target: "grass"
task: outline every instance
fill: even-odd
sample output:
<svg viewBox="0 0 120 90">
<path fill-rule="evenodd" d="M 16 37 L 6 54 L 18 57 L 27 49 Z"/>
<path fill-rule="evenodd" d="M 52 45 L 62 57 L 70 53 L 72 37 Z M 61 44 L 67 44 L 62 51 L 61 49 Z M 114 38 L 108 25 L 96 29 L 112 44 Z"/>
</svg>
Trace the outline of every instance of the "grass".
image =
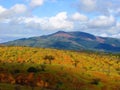
<svg viewBox="0 0 120 90">
<path fill-rule="evenodd" d="M 33 88 L 29 86 L 25 86 L 17 85 L 12 84 L 0 83 L 0 90 L 33 90 Z M 38 87 L 34 87 L 34 90 L 44 90 L 42 88 Z M 47 90 L 47 89 L 46 88 L 46 90 Z"/>
<path fill-rule="evenodd" d="M 92 53 L 82 52 L 77 52 L 60 50 L 52 49 L 37 48 L 23 47 L 0 47 L 0 76 L 1 74 L 0 81 L 0 86 L 1 90 L 17 90 L 16 87 L 20 87 L 20 90 L 32 90 L 32 89 L 31 85 L 35 87 L 34 90 L 46 89 L 55 90 L 120 90 L 120 72 L 119 74 L 120 66 L 120 59 L 119 54 L 115 55 L 104 54 L 102 53 L 98 54 L 93 52 Z M 54 57 L 54 59 L 50 65 L 48 60 L 44 60 L 45 55 L 50 55 Z M 28 72 L 29 67 L 33 67 L 38 71 L 32 72 Z M 19 78 L 20 80 L 24 79 L 23 83 L 16 84 L 16 80 Z M 13 84 L 10 84 L 9 78 L 11 81 L 11 77 L 13 81 L 15 81 Z M 74 61 L 75 59 L 77 62 L 77 66 L 75 66 Z M 5 76 L 9 80 L 4 79 Z"/>
</svg>

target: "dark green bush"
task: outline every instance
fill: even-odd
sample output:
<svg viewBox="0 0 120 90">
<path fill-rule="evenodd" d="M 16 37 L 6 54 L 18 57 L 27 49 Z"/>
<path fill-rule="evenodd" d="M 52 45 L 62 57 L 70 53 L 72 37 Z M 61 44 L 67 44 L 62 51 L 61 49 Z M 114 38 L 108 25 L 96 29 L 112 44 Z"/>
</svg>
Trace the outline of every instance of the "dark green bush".
<svg viewBox="0 0 120 90">
<path fill-rule="evenodd" d="M 15 69 L 14 72 L 15 73 L 20 73 L 20 70 L 19 69 Z"/>
<path fill-rule="evenodd" d="M 38 70 L 34 67 L 29 67 L 27 70 L 27 72 L 38 72 Z"/>
<path fill-rule="evenodd" d="M 100 81 L 100 79 L 98 78 L 94 79 L 93 79 L 91 83 L 91 84 L 98 85 Z"/>
</svg>

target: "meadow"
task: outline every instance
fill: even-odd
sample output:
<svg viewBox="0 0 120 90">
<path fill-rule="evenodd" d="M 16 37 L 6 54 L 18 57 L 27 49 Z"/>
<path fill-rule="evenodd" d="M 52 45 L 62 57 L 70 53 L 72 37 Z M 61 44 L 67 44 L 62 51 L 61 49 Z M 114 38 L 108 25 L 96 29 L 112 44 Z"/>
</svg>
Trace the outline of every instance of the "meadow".
<svg viewBox="0 0 120 90">
<path fill-rule="evenodd" d="M 95 52 L 91 52 L 79 51 L 80 52 L 75 51 L 59 50 L 55 49 L 43 48 L 20 47 L 14 46 L 15 47 L 9 46 L 10 47 L 5 46 L 1 46 L 0 49 L 0 90 L 120 90 L 120 54 L 112 54 Z"/>
</svg>

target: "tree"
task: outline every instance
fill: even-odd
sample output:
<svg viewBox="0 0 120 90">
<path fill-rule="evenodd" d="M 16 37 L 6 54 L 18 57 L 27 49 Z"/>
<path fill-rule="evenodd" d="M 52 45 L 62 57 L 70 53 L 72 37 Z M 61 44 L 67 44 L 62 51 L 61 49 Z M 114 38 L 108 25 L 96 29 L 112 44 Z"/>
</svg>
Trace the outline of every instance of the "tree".
<svg viewBox="0 0 120 90">
<path fill-rule="evenodd" d="M 79 62 L 78 60 L 74 60 L 73 63 L 76 68 Z"/>
<path fill-rule="evenodd" d="M 41 70 L 44 71 L 45 71 L 46 67 L 46 65 L 44 64 L 39 65 L 41 66 Z"/>
<path fill-rule="evenodd" d="M 44 58 L 44 60 L 48 60 L 50 65 L 51 63 L 52 65 L 52 60 L 56 59 L 53 57 L 55 56 L 50 55 L 46 55 Z"/>
<path fill-rule="evenodd" d="M 72 62 L 75 67 L 77 67 L 78 63 L 79 65 L 79 60 L 75 59 L 72 54 L 71 57 L 73 59 Z"/>
</svg>

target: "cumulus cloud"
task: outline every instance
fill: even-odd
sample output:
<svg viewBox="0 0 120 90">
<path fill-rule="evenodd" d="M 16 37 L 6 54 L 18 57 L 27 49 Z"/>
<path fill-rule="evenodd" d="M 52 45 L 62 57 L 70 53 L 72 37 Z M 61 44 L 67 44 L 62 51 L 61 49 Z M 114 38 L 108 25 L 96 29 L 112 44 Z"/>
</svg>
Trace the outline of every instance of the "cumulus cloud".
<svg viewBox="0 0 120 90">
<path fill-rule="evenodd" d="M 88 17 L 84 15 L 77 12 L 72 15 L 72 20 L 77 21 L 87 21 L 88 19 Z"/>
<path fill-rule="evenodd" d="M 69 20 L 68 19 L 67 12 L 61 12 L 56 15 L 51 17 L 38 18 L 40 17 L 23 17 L 16 20 L 18 21 L 14 21 L 20 23 L 18 24 L 24 23 L 25 24 L 27 28 L 31 28 L 39 30 L 69 30 L 73 29 L 74 25 L 73 27 L 73 22 Z"/>
<path fill-rule="evenodd" d="M 80 8 L 86 11 L 93 11 L 96 7 L 96 0 L 80 0 Z"/>
<path fill-rule="evenodd" d="M 27 11 L 27 7 L 23 4 L 17 4 L 13 6 L 9 9 L 5 9 L 7 8 L 0 7 L 0 20 L 4 22 L 4 20 L 13 18 L 14 17 L 15 17 L 24 13 Z"/>
<path fill-rule="evenodd" d="M 10 23 L 16 25 L 14 24 L 18 24 L 24 26 L 24 29 L 28 29 L 42 31 L 40 30 L 49 31 L 66 30 L 78 30 L 87 32 L 92 33 L 96 35 L 102 36 L 106 37 L 104 36 L 111 36 L 116 37 L 118 38 L 120 31 L 120 23 L 117 22 L 115 18 L 111 15 L 112 16 L 103 16 L 105 15 L 98 16 L 92 19 L 88 19 L 88 17 L 84 15 L 79 13 L 75 13 L 69 16 L 68 17 L 67 12 L 61 12 L 55 15 L 56 16 L 48 17 L 43 17 L 43 18 L 32 16 L 34 17 L 21 17 L 13 19 L 8 23 Z M 72 19 L 74 15 L 74 20 L 71 20 L 71 17 Z M 82 18 L 83 17 L 85 18 Z"/>
<path fill-rule="evenodd" d="M 99 35 L 103 37 L 107 37 L 110 36 L 106 33 L 103 33 Z"/>
<path fill-rule="evenodd" d="M 98 29 L 100 28 L 97 29 L 96 27 L 96 31 L 95 34 L 99 36 L 107 37 L 120 38 L 120 22 L 117 22 L 116 20 L 116 24 L 108 28 L 104 28 Z M 92 30 L 91 29 L 91 31 L 92 31 Z"/>
<path fill-rule="evenodd" d="M 3 12 L 7 9 L 1 6 L 0 7 L 0 13 L 1 13 Z"/>
<path fill-rule="evenodd" d="M 115 25 L 116 23 L 116 21 L 114 17 L 112 16 L 99 16 L 95 18 L 90 20 L 88 23 L 88 27 L 91 28 L 97 28 L 95 29 L 100 28 L 100 29 L 103 28 L 109 28 Z"/>
<path fill-rule="evenodd" d="M 59 30 L 71 30 L 69 31 L 76 30 L 88 32 L 93 34 L 102 36 L 106 37 L 108 36 L 120 38 L 120 24 L 115 16 L 120 14 L 120 6 L 118 5 L 117 5 L 120 1 L 118 0 L 117 1 L 119 2 L 115 3 L 113 1 L 115 0 L 79 0 L 79 4 L 78 7 L 80 12 L 77 11 L 77 12 L 68 15 L 67 12 L 60 12 L 53 16 L 49 17 L 39 17 L 32 14 L 32 12 L 36 6 L 37 7 L 43 5 L 44 2 L 48 2 L 50 1 L 48 0 L 28 0 L 28 6 L 23 4 L 16 4 L 13 6 L 9 8 L 6 8 L 2 6 L 0 6 L 0 29 L 2 34 L 0 36 L 2 35 L 6 35 L 6 36 L 12 33 L 11 36 L 27 36 L 25 35 L 29 36 L 33 34 L 36 35 L 37 35 L 42 32 L 46 31 L 47 33 Z M 33 15 L 30 16 L 27 16 L 25 15 L 32 7 L 32 11 L 29 12 Z M 91 13 L 89 15 L 83 11 Z M 94 14 L 94 13 L 100 13 L 95 15 Z M 13 29 L 14 27 L 15 31 L 11 29 Z M 55 0 L 51 0 L 50 2 L 53 1 Z M 30 32 L 30 35 L 26 35 L 29 34 Z M 90 16 L 91 14 L 92 16 L 92 17 Z M 2 32 L 5 31 L 7 32 Z M 15 35 L 13 35 L 14 33 Z"/>
<path fill-rule="evenodd" d="M 15 5 L 9 10 L 18 14 L 19 14 L 23 13 L 27 11 L 27 7 L 23 4 L 17 4 Z"/>
<path fill-rule="evenodd" d="M 61 12 L 59 13 L 54 17 L 49 18 L 49 24 L 51 24 L 51 26 L 55 29 L 65 29 L 70 30 L 68 29 L 73 29 L 73 23 L 72 22 L 68 20 L 67 12 Z"/>
<path fill-rule="evenodd" d="M 41 6 L 44 2 L 44 0 L 31 0 L 30 5 L 30 6 L 34 8 L 35 7 Z"/>
<path fill-rule="evenodd" d="M 109 29 L 108 32 L 108 34 L 113 36 L 114 37 L 118 36 L 117 37 L 120 35 L 120 22 L 117 22 L 117 24 Z"/>
<path fill-rule="evenodd" d="M 97 13 L 107 15 L 114 14 L 115 15 L 120 14 L 120 5 L 119 7 L 120 0 L 115 0 L 117 1 L 111 0 L 79 0 L 79 2 L 77 6 L 78 6 L 78 10 L 81 12 L 82 11 L 83 12 L 87 12 L 96 14 Z"/>
</svg>

